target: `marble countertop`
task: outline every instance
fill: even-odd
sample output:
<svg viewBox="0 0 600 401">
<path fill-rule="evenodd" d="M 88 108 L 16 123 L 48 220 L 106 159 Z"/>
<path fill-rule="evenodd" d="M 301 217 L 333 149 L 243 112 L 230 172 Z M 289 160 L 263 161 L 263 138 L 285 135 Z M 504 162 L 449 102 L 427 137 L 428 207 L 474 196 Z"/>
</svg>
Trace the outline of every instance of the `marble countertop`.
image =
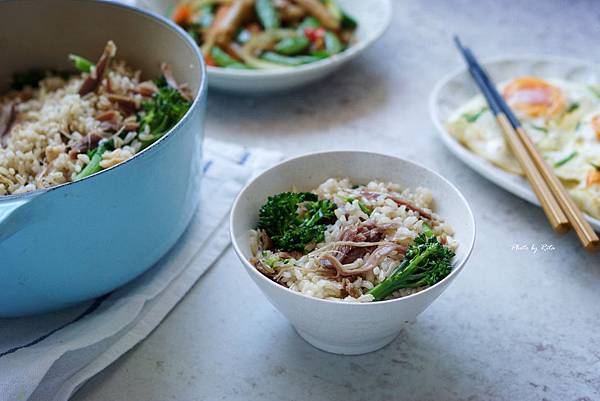
<svg viewBox="0 0 600 401">
<path fill-rule="evenodd" d="M 428 116 L 428 95 L 438 79 L 462 63 L 451 43 L 451 34 L 458 33 L 482 58 L 511 53 L 531 53 L 574 56 L 600 62 L 597 40 L 600 29 L 600 4 L 593 0 L 528 2 L 483 0 L 475 2 L 466 0 L 396 1 L 392 25 L 381 41 L 345 69 L 322 82 L 295 92 L 269 97 L 238 97 L 210 92 L 206 135 L 239 143 L 281 150 L 289 156 L 314 150 L 356 148 L 387 152 L 416 160 L 442 173 L 459 187 L 471 202 L 478 224 L 478 236 L 474 253 L 466 268 L 446 292 L 390 345 L 375 353 L 351 357 L 338 356 L 318 351 L 299 338 L 243 271 L 230 248 L 150 337 L 84 386 L 73 398 L 79 401 L 121 400 L 136 401 L 171 400 L 296 400 L 518 400 L 599 400 L 600 394 L 600 256 L 584 253 L 573 234 L 558 236 L 552 232 L 541 210 L 507 193 L 473 172 L 443 147 Z M 537 245 L 538 251 L 515 251 L 514 245 Z M 553 245 L 554 250 L 542 251 L 543 244 Z"/>
</svg>

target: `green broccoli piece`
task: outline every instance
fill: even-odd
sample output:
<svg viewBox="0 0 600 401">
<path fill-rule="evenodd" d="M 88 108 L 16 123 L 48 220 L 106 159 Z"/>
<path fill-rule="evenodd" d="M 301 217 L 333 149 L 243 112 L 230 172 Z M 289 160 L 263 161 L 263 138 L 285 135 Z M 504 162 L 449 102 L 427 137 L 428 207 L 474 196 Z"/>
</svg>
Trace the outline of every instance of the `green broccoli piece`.
<svg viewBox="0 0 600 401">
<path fill-rule="evenodd" d="M 382 282 L 370 290 L 368 293 L 374 296 L 375 300 L 381 300 L 392 294 L 393 292 L 403 288 L 415 288 L 433 285 L 445 278 L 451 271 L 451 261 L 455 254 L 451 249 L 439 243 L 432 231 L 425 225 L 425 230 L 417 237 L 412 245 L 408 249 L 404 259 L 400 265 Z"/>
<path fill-rule="evenodd" d="M 142 148 L 145 148 L 160 138 L 182 118 L 190 107 L 191 103 L 183 98 L 177 89 L 170 87 L 163 78 L 156 81 L 159 91 L 153 95 L 152 99 L 141 104 L 144 111 L 143 115 L 139 115 L 140 132 L 144 132 L 147 125 L 152 138 L 142 141 Z"/>
<path fill-rule="evenodd" d="M 268 198 L 266 203 L 259 209 L 259 220 L 257 228 L 265 230 L 273 242 L 276 249 L 287 251 L 295 251 L 306 252 L 309 245 L 323 242 L 326 225 L 335 219 L 334 211 L 336 207 L 334 203 L 328 200 L 319 200 L 316 194 L 308 192 L 285 192 Z"/>
</svg>

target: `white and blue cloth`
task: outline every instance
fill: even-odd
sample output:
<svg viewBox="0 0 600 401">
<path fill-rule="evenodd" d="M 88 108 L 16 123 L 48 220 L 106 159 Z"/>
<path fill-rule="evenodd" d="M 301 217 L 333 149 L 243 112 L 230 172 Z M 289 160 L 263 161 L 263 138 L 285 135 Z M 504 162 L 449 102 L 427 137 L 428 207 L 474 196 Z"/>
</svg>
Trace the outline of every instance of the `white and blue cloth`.
<svg viewBox="0 0 600 401">
<path fill-rule="evenodd" d="M 146 337 L 185 295 L 199 278 L 219 257 L 229 245 L 228 216 L 233 199 L 250 177 L 280 160 L 282 156 L 277 152 L 248 148 L 207 139 L 204 146 L 204 174 L 200 207 L 187 230 L 177 244 L 153 267 L 137 279 L 107 295 L 70 309 L 31 318 L 0 319 L 0 400 L 39 401 L 66 401 L 83 383 L 102 370 Z M 219 202 L 210 201 L 211 207 L 203 207 L 211 199 Z"/>
</svg>

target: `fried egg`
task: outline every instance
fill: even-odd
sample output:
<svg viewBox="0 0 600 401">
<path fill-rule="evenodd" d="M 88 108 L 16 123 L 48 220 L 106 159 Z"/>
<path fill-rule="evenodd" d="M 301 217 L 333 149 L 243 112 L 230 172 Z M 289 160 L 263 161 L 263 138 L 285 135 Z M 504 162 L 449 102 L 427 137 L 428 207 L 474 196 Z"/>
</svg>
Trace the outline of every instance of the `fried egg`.
<svg viewBox="0 0 600 401">
<path fill-rule="evenodd" d="M 546 160 L 583 210 L 596 218 L 600 218 L 600 87 L 569 81 L 526 76 L 515 78 L 499 85 L 499 91 L 520 120 L 525 130 Z M 468 149 L 508 172 L 522 175 L 522 169 L 511 151 L 495 118 L 481 95 L 477 95 L 456 110 L 450 117 L 447 123 L 448 132 Z"/>
</svg>

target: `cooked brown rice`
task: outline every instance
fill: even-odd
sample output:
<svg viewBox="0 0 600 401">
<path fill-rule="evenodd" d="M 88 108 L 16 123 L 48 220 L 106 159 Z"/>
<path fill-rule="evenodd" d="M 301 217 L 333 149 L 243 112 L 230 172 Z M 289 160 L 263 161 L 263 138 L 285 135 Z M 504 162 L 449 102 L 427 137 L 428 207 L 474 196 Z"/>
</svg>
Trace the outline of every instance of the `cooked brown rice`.
<svg viewBox="0 0 600 401">
<path fill-rule="evenodd" d="M 431 216 L 428 224 L 439 241 L 454 251 L 458 245 L 452 236 L 454 231 L 451 226 L 443 222 L 438 215 L 432 212 L 433 200 L 432 194 L 427 188 L 403 189 L 398 185 L 389 182 L 373 181 L 364 186 L 354 187 L 349 179 L 338 179 L 330 178 L 313 191 L 322 199 L 329 199 L 336 204 L 335 216 L 337 220 L 326 229 L 324 242 L 316 245 L 315 249 L 305 255 L 284 253 L 262 249 L 261 231 L 251 231 L 251 243 L 254 265 L 273 280 L 295 291 L 311 296 L 324 299 L 334 299 L 352 302 L 372 302 L 373 296 L 365 293 L 384 280 L 401 262 L 403 255 L 391 253 L 368 272 L 346 277 L 337 276 L 329 269 L 324 269 L 319 259 L 328 254 L 335 254 L 335 249 L 343 243 L 344 233 L 355 232 L 359 227 L 368 225 L 382 231 L 384 235 L 376 241 L 363 244 L 371 249 L 351 263 L 343 266 L 346 270 L 361 269 L 369 258 L 375 252 L 374 248 L 389 245 L 405 246 L 411 243 L 416 236 L 422 232 L 424 223 L 423 214 Z M 396 290 L 389 298 L 402 297 L 424 289 L 422 288 Z M 409 202 L 409 206 L 399 204 L 389 197 Z M 369 216 L 361 208 L 361 204 L 372 210 Z M 366 193 L 378 195 L 374 196 L 359 196 Z M 415 211 L 414 207 L 421 209 L 421 213 Z"/>
</svg>

